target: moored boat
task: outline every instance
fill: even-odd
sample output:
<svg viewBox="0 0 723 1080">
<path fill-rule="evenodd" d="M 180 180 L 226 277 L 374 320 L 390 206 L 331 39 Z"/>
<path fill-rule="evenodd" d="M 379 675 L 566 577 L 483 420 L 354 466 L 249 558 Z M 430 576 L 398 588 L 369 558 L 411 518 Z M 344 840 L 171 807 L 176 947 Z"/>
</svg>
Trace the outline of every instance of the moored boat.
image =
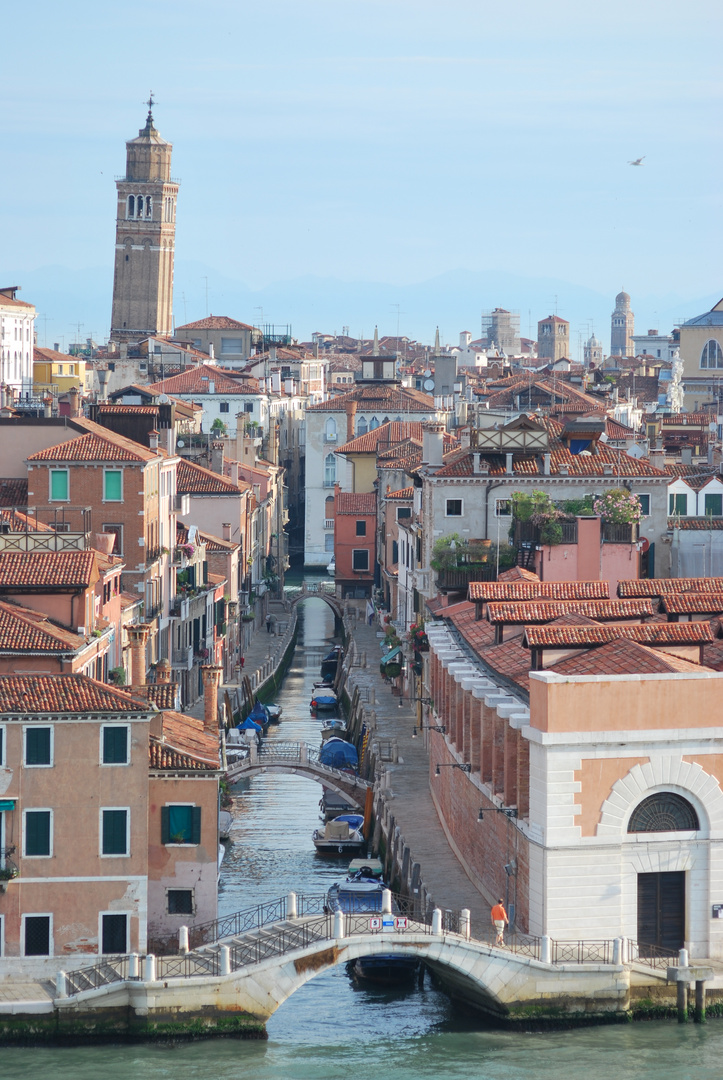
<svg viewBox="0 0 723 1080">
<path fill-rule="evenodd" d="M 350 874 L 344 883 L 335 883 L 327 893 L 327 905 L 331 911 L 341 910 L 348 914 L 382 914 L 383 895 L 387 887 L 376 872 L 375 862 L 381 871 L 379 860 L 355 859 L 350 865 Z M 404 983 L 412 980 L 419 970 L 419 962 L 416 957 L 397 953 L 382 953 L 358 958 L 349 964 L 349 971 L 356 979 L 384 983 Z M 392 904 L 392 915 L 396 905 Z"/>
<path fill-rule="evenodd" d="M 322 743 L 333 737 L 345 738 L 347 731 L 346 726 L 344 721 L 340 719 L 327 719 L 322 727 L 321 732 Z"/>
<path fill-rule="evenodd" d="M 329 711 L 335 709 L 339 703 L 334 689 L 321 687 L 313 691 L 310 708 L 316 711 Z"/>
<path fill-rule="evenodd" d="M 312 838 L 317 851 L 321 854 L 333 855 L 354 854 L 362 852 L 367 844 L 362 831 L 363 819 L 362 815 L 340 815 L 339 817 L 327 822 L 323 829 L 315 829 Z"/>
</svg>

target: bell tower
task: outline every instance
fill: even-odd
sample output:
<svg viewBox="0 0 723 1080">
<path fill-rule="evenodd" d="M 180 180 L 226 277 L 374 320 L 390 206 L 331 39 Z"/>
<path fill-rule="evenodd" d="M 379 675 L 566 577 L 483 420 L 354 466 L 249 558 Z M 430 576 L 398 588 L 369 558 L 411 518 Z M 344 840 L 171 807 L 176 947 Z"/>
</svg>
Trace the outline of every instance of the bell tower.
<svg viewBox="0 0 723 1080">
<path fill-rule="evenodd" d="M 117 342 L 137 341 L 150 335 L 169 335 L 173 329 L 172 313 L 176 207 L 179 183 L 170 176 L 172 144 L 161 138 L 153 123 L 152 108 L 154 101 L 151 93 L 145 127 L 139 131 L 139 136 L 126 143 L 127 155 L 125 176 L 116 181 L 118 196 L 114 281 L 110 340 Z"/>
</svg>

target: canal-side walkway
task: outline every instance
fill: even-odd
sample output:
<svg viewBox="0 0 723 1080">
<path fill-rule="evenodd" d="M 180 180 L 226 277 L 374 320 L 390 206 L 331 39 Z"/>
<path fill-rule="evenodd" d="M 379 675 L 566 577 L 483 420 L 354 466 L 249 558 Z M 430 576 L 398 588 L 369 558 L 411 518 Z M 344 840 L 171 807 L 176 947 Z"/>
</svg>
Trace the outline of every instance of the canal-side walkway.
<svg viewBox="0 0 723 1080">
<path fill-rule="evenodd" d="M 356 654 L 355 662 L 350 669 L 347 686 L 350 698 L 355 686 L 359 687 L 365 709 L 374 715 L 375 734 L 372 739 L 382 745 L 395 743 L 397 760 L 385 761 L 384 768 L 387 775 L 382 796 L 404 843 L 410 850 L 412 860 L 419 862 L 427 895 L 437 907 L 458 911 L 467 907 L 471 913 L 473 933 L 484 933 L 490 922 L 490 904 L 467 874 L 449 843 L 434 806 L 429 785 L 430 770 L 429 739 L 440 737 L 419 732 L 413 737 L 417 716 L 417 705 L 392 693 L 390 685 L 382 678 L 379 662 L 383 654 L 380 645 L 380 626 L 375 622 L 371 627 L 361 620 L 347 622 L 347 629 L 353 636 Z M 367 666 L 356 666 L 365 654 Z"/>
</svg>

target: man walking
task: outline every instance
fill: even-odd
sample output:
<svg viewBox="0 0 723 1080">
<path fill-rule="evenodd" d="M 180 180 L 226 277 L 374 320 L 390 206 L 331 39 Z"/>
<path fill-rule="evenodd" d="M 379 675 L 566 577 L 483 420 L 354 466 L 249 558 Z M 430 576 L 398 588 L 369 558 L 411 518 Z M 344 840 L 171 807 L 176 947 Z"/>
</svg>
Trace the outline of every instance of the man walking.
<svg viewBox="0 0 723 1080">
<path fill-rule="evenodd" d="M 505 927 L 509 922 L 505 908 L 503 898 L 500 898 L 497 904 L 492 907 L 491 914 L 491 920 L 496 929 L 496 937 L 495 946 L 504 947 L 504 931 Z"/>
<path fill-rule="evenodd" d="M 271 614 L 267 614 L 266 618 L 266 622 L 267 634 L 271 633 L 272 622 L 272 618 Z"/>
</svg>

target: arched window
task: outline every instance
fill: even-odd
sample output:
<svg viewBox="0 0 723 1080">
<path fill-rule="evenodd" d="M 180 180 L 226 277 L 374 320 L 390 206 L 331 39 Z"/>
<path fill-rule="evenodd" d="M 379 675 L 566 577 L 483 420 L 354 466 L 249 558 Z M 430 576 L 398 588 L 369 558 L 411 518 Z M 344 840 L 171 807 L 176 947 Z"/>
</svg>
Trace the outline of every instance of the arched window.
<svg viewBox="0 0 723 1080">
<path fill-rule="evenodd" d="M 326 421 L 325 430 L 326 441 L 336 441 L 337 437 L 337 425 L 335 420 L 333 417 L 329 417 Z"/>
<path fill-rule="evenodd" d="M 135 213 L 135 197 L 129 194 L 127 202 L 127 218 L 133 218 Z"/>
<path fill-rule="evenodd" d="M 380 426 L 380 422 L 376 416 L 373 416 L 369 424 L 369 429 L 370 431 L 374 430 Z"/>
<path fill-rule="evenodd" d="M 336 458 L 335 454 L 331 453 L 325 457 L 324 484 L 325 487 L 333 487 L 336 481 Z"/>
<path fill-rule="evenodd" d="M 390 418 L 387 416 L 385 416 L 382 422 L 382 424 L 386 424 L 390 422 Z"/>
<path fill-rule="evenodd" d="M 142 218 L 143 215 L 144 199 L 142 195 L 138 195 L 136 201 L 136 214 L 137 218 Z"/>
<path fill-rule="evenodd" d="M 673 792 L 658 792 L 642 800 L 632 813 L 627 829 L 628 833 L 686 831 L 697 831 L 699 827 L 698 816 L 693 806 L 683 797 Z"/>
<path fill-rule="evenodd" d="M 360 416 L 357 421 L 357 429 L 356 434 L 361 435 L 367 433 L 368 427 L 365 417 Z"/>
<path fill-rule="evenodd" d="M 700 363 L 700 367 L 709 369 L 718 368 L 723 368 L 723 351 L 718 341 L 714 339 L 710 339 L 706 343 L 702 351 Z"/>
<path fill-rule="evenodd" d="M 399 416 L 395 417 L 395 422 L 400 423 L 402 422 L 402 417 L 398 415 Z"/>
<path fill-rule="evenodd" d="M 145 215 L 148 219 L 152 218 L 152 196 L 147 196 L 146 199 Z"/>
</svg>

